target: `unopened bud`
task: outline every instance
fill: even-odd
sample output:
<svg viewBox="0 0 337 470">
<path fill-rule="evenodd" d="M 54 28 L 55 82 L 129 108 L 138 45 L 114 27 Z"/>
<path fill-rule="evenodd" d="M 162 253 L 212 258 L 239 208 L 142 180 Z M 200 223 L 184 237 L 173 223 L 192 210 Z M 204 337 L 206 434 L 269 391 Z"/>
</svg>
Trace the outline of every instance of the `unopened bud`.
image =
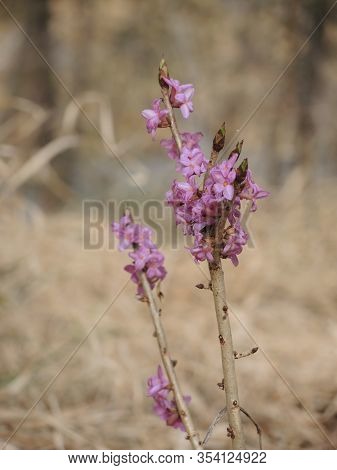
<svg viewBox="0 0 337 470">
<path fill-rule="evenodd" d="M 225 142 L 225 137 L 226 133 L 225 122 L 224 122 L 216 134 L 213 140 L 213 149 L 215 152 L 219 152 L 223 149 Z"/>
<path fill-rule="evenodd" d="M 196 288 L 201 289 L 205 289 L 205 288 L 204 284 L 200 283 L 200 284 L 195 285 Z"/>
<path fill-rule="evenodd" d="M 169 87 L 169 85 L 165 82 L 164 78 L 169 78 L 169 74 L 168 69 L 166 62 L 164 58 L 162 58 L 159 65 L 159 71 L 158 78 L 160 87 L 168 89 Z"/>
<path fill-rule="evenodd" d="M 241 184 L 245 179 L 247 174 L 248 166 L 248 161 L 246 157 L 242 162 L 237 169 L 236 183 Z"/>
</svg>

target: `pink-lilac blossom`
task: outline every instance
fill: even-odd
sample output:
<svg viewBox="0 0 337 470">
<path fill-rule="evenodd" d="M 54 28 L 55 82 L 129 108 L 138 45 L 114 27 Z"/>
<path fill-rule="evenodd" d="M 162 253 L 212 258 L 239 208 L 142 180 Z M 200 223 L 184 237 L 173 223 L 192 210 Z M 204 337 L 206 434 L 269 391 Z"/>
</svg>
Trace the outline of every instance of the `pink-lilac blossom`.
<svg viewBox="0 0 337 470">
<path fill-rule="evenodd" d="M 230 234 L 223 249 L 222 254 L 224 258 L 229 258 L 236 267 L 239 263 L 238 259 L 238 255 L 242 252 L 244 246 L 248 240 L 248 235 L 242 228 L 238 221 L 232 229 L 233 234 Z"/>
<path fill-rule="evenodd" d="M 199 233 L 195 238 L 193 247 L 188 249 L 194 258 L 195 262 L 199 263 L 198 262 L 207 260 L 211 263 L 214 259 L 212 253 L 212 249 L 210 245 L 203 238 L 201 234 Z"/>
<path fill-rule="evenodd" d="M 157 371 L 157 373 L 153 376 L 149 377 L 147 384 L 148 385 L 147 392 L 148 396 L 155 397 L 159 394 L 165 397 L 166 397 L 169 392 L 169 382 L 168 380 L 164 374 L 161 366 L 159 364 Z"/>
<path fill-rule="evenodd" d="M 192 176 L 199 176 L 205 172 L 207 167 L 207 163 L 203 153 L 199 148 L 190 149 L 183 147 L 177 167 L 177 171 L 181 172 L 186 178 L 190 178 Z"/>
<path fill-rule="evenodd" d="M 194 148 L 200 149 L 199 144 L 200 141 L 203 136 L 201 132 L 192 133 L 188 132 L 185 132 L 180 134 L 181 139 L 182 143 L 182 147 L 192 150 Z M 175 141 L 172 137 L 168 139 L 162 139 L 160 142 L 161 146 L 167 150 L 168 157 L 173 160 L 179 160 L 179 151 Z"/>
<path fill-rule="evenodd" d="M 176 171 L 182 175 L 183 181 L 173 181 L 170 189 L 166 194 L 166 203 L 173 208 L 176 224 L 182 226 L 184 235 L 193 235 L 194 243 L 192 247 L 188 249 L 196 262 L 213 261 L 214 239 L 211 243 L 224 210 L 228 211 L 223 234 L 217 242 L 220 246 L 220 256 L 231 260 L 234 265 L 238 265 L 238 257 L 249 237 L 240 225 L 242 199 L 251 201 L 251 211 L 255 211 L 257 207 L 257 201 L 270 195 L 254 182 L 246 159 L 236 169 L 235 166 L 240 156 L 243 142 L 238 143 L 227 159 L 216 164 L 210 169 L 205 182 L 203 178 L 207 171 L 208 163 L 200 147 L 201 132 L 184 132 L 180 134 L 182 147 L 180 152 L 174 139 L 170 138 L 161 140 L 161 146 L 167 150 L 168 157 L 176 162 Z M 190 84 L 181 84 L 178 80 L 162 75 L 162 80 L 166 83 L 170 101 L 172 108 L 179 108 L 186 119 L 193 110 L 192 98 L 194 94 L 194 86 Z M 154 124 L 150 123 L 151 133 L 159 119 L 158 115 L 159 103 L 154 103 L 157 114 Z M 130 233 L 126 230 L 122 246 L 130 245 Z M 163 116 L 164 125 L 157 125 L 162 127 L 166 126 L 167 116 Z"/>
<path fill-rule="evenodd" d="M 177 180 L 173 181 L 171 188 L 166 194 L 166 201 L 172 205 L 189 202 L 196 194 L 198 187 L 195 181 L 191 178 L 187 181 L 181 182 L 177 182 Z"/>
<path fill-rule="evenodd" d="M 172 106 L 176 108 L 180 108 L 183 117 L 186 119 L 188 118 L 191 112 L 193 112 L 193 105 L 192 98 L 194 94 L 194 86 L 191 84 L 181 84 L 177 79 L 172 79 L 164 78 L 165 82 L 171 87 L 170 100 Z"/>
<path fill-rule="evenodd" d="M 161 366 L 158 365 L 157 374 L 148 379 L 147 388 L 147 395 L 153 398 L 154 402 L 153 410 L 156 415 L 166 422 L 167 425 L 180 430 L 185 431 L 185 427 L 182 422 L 175 400 L 168 397 L 173 392 L 170 388 L 169 383 L 162 370 Z M 183 399 L 187 405 L 191 400 L 191 396 L 184 396 Z"/>
<path fill-rule="evenodd" d="M 252 177 L 252 173 L 250 169 L 248 169 L 244 187 L 239 196 L 243 199 L 252 200 L 251 212 L 255 212 L 257 209 L 256 201 L 263 198 L 268 197 L 270 193 L 264 190 L 254 182 Z"/>
<path fill-rule="evenodd" d="M 165 278 L 166 274 L 166 270 L 164 266 L 164 256 L 159 251 L 151 239 L 152 233 L 150 229 L 139 224 L 134 223 L 129 215 L 124 215 L 119 222 L 112 223 L 112 230 L 119 240 L 119 249 L 124 250 L 128 249 L 132 250 L 129 255 L 133 262 L 123 268 L 131 275 L 131 279 L 137 286 L 137 296 L 144 297 L 144 292 L 140 278 L 142 273 L 144 273 L 152 290 L 157 283 Z"/>
<path fill-rule="evenodd" d="M 147 109 L 143 110 L 141 114 L 146 120 L 146 125 L 148 133 L 153 137 L 155 136 L 158 127 L 168 127 L 169 123 L 167 118 L 168 114 L 168 109 L 161 109 L 162 100 L 158 98 L 158 99 L 153 100 L 152 105 L 152 109 Z"/>
<path fill-rule="evenodd" d="M 236 176 L 236 172 L 233 166 L 233 160 L 229 159 L 213 167 L 210 172 L 210 175 L 206 183 L 210 189 L 212 193 L 218 201 L 222 201 L 224 199 L 231 201 L 234 195 L 234 183 Z"/>
</svg>

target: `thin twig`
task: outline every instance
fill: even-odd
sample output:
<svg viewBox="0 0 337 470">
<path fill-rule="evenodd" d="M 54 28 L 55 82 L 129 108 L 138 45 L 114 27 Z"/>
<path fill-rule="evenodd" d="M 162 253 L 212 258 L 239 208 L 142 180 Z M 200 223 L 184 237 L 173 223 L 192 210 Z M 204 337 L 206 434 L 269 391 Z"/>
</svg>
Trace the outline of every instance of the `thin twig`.
<svg viewBox="0 0 337 470">
<path fill-rule="evenodd" d="M 184 425 L 190 442 L 193 449 L 202 449 L 200 439 L 198 434 L 195 430 L 189 410 L 184 400 L 176 374 L 173 363 L 169 355 L 166 337 L 160 315 L 160 311 L 157 306 L 148 282 L 144 274 L 141 274 L 141 283 L 146 294 L 155 330 L 155 336 L 157 340 L 162 360 L 165 370 L 173 391 L 179 414 Z"/>
<path fill-rule="evenodd" d="M 234 357 L 235 359 L 239 359 L 245 357 L 247 357 L 254 354 L 258 351 L 259 348 L 257 347 L 255 347 L 250 350 L 243 353 L 239 353 L 236 351 L 234 351 Z"/>
<path fill-rule="evenodd" d="M 254 425 L 255 425 L 259 440 L 259 447 L 261 451 L 262 449 L 262 431 L 259 425 L 258 424 L 252 417 L 244 408 L 240 407 L 241 412 L 245 414 L 250 420 Z"/>
</svg>

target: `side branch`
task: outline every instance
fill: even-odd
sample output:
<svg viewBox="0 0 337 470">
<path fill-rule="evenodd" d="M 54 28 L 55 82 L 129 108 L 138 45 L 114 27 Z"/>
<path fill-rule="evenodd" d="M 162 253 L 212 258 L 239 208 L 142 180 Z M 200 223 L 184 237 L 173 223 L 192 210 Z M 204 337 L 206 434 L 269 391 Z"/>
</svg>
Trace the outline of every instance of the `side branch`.
<svg viewBox="0 0 337 470">
<path fill-rule="evenodd" d="M 259 425 L 258 424 L 252 417 L 244 408 L 240 407 L 241 412 L 247 416 L 249 420 L 253 423 L 256 429 L 258 435 L 259 443 L 259 447 L 261 451 L 263 447 L 262 444 L 262 431 Z"/>
<path fill-rule="evenodd" d="M 141 279 L 142 285 L 148 299 L 148 302 L 155 330 L 155 334 L 158 344 L 163 364 L 168 378 L 172 387 L 179 414 L 184 425 L 193 449 L 202 449 L 202 448 L 199 436 L 194 427 L 189 410 L 184 400 L 175 371 L 174 366 L 168 352 L 168 347 L 166 337 L 160 317 L 160 313 L 147 280 L 144 274 L 142 274 Z"/>
<path fill-rule="evenodd" d="M 254 354 L 258 351 L 259 348 L 258 347 L 254 347 L 250 350 L 242 353 L 238 353 L 237 351 L 234 351 L 234 357 L 235 359 L 239 359 L 242 358 L 247 357 Z"/>
</svg>

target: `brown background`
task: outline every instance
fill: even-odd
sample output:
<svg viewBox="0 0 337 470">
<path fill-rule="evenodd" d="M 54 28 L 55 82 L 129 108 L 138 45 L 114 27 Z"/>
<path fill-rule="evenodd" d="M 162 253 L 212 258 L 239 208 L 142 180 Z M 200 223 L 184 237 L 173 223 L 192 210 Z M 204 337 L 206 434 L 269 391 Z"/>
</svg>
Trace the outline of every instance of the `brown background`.
<svg viewBox="0 0 337 470">
<path fill-rule="evenodd" d="M 330 448 L 337 444 L 336 317 L 336 104 L 336 8 L 330 14 L 303 48 L 305 41 L 331 7 L 332 1 L 221 1 L 51 0 L 28 2 L 6 0 L 0 8 L 0 138 L 1 239 L 0 270 L 1 365 L 0 370 L 0 440 L 5 443 L 23 417 L 114 298 L 114 303 L 8 444 L 8 448 L 189 448 L 182 433 L 166 427 L 151 411 L 151 400 L 145 396 L 146 378 L 155 371 L 159 359 L 146 306 L 134 300 L 134 287 L 129 283 L 116 300 L 128 277 L 123 270 L 127 255 L 105 248 L 98 250 L 83 250 L 82 201 L 89 199 L 107 201 L 161 199 L 174 175 L 174 168 L 157 142 L 168 134 L 164 130 L 154 143 L 147 134 L 140 113 L 159 92 L 156 80 L 158 62 L 164 53 L 173 77 L 196 85 L 195 110 L 188 122 L 178 120 L 185 130 L 203 130 L 203 148 L 207 154 L 214 131 L 225 118 L 228 130 L 228 142 L 239 137 L 245 138 L 244 151 L 259 182 L 273 193 L 248 222 L 254 244 L 241 257 L 238 269 L 225 262 L 228 296 L 232 311 L 234 341 L 238 352 L 259 345 L 260 352 L 237 362 L 241 401 L 263 428 L 265 448 Z M 209 292 L 196 290 L 193 285 L 205 281 L 206 266 L 196 267 L 183 247 L 174 251 L 167 236 L 163 249 L 169 274 L 163 285 L 164 294 L 163 317 L 185 392 L 192 395 L 191 410 L 202 435 L 223 405 L 223 395 L 216 385 L 222 377 L 214 315 Z M 230 446 L 222 424 L 209 443 L 210 449 Z M 249 421 L 245 425 L 249 448 L 257 447 L 257 436 Z M 108 148 L 119 156 L 145 194 L 140 191 Z M 49 65 L 41 59 L 20 28 L 34 43 Z M 91 124 L 77 110 L 74 100 L 82 106 Z M 107 241 L 109 217 L 105 219 Z"/>
</svg>

